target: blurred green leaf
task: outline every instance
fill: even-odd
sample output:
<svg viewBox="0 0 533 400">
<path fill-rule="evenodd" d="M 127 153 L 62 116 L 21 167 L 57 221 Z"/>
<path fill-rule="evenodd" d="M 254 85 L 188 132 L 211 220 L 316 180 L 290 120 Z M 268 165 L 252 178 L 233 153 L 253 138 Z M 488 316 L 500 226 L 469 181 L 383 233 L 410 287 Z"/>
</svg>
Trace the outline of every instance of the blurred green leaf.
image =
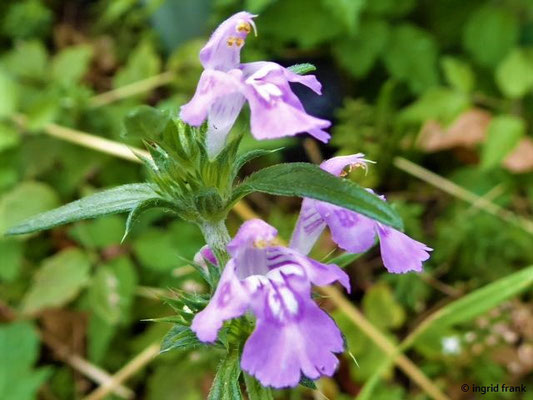
<svg viewBox="0 0 533 400">
<path fill-rule="evenodd" d="M 382 284 L 378 284 L 371 287 L 366 293 L 363 299 L 363 307 L 365 314 L 374 325 L 381 329 L 391 328 L 392 329 L 400 327 L 405 322 L 405 312 L 401 305 L 395 300 L 392 291 L 387 285 Z"/>
<path fill-rule="evenodd" d="M 33 313 L 45 308 L 61 306 L 75 298 L 79 292 L 89 281 L 90 262 L 86 254 L 78 249 L 67 249 L 45 260 L 33 278 L 33 283 L 23 299 L 22 309 L 24 313 Z"/>
<path fill-rule="evenodd" d="M 415 93 L 420 93 L 438 83 L 437 63 L 438 51 L 437 44 L 430 33 L 415 26 L 410 24 L 404 24 L 395 28 L 391 31 L 389 43 L 383 55 L 385 64 L 390 74 L 399 80 L 406 82 L 411 90 Z"/>
<path fill-rule="evenodd" d="M 411 11 L 416 4 L 416 0 L 369 0 L 366 1 L 364 10 L 369 13 L 378 15 L 387 16 L 391 16 L 395 17 L 404 15 Z"/>
<path fill-rule="evenodd" d="M 142 41 L 130 54 L 126 65 L 118 71 L 113 80 L 113 87 L 116 88 L 151 77 L 160 72 L 161 66 L 161 61 L 151 42 L 147 41 Z M 148 93 L 143 94 L 139 97 L 145 97 Z"/>
<path fill-rule="evenodd" d="M 79 45 L 66 48 L 60 51 L 52 60 L 52 78 L 56 81 L 68 84 L 69 83 L 75 83 L 81 80 L 88 70 L 89 64 L 93 55 L 93 50 L 91 46 L 87 45 Z"/>
<path fill-rule="evenodd" d="M 284 196 L 291 196 L 306 197 L 331 203 L 360 213 L 388 225 L 402 229 L 402 220 L 389 205 L 378 197 L 370 193 L 352 181 L 340 179 L 324 171 L 315 165 L 304 163 L 291 163 L 289 164 L 280 164 L 265 168 L 251 175 L 239 186 L 234 191 L 234 201 L 254 192 L 260 192 Z"/>
<path fill-rule="evenodd" d="M 19 144 L 21 135 L 18 133 L 16 129 L 11 126 L 6 124 L 0 123 L 0 153 L 5 150 L 10 149 L 14 147 Z"/>
<path fill-rule="evenodd" d="M 12 282 L 18 275 L 23 258 L 23 243 L 17 240 L 0 238 L 0 281 Z"/>
<path fill-rule="evenodd" d="M 346 36 L 336 41 L 334 45 L 334 50 L 335 54 L 342 66 L 350 72 L 356 77 L 362 77 L 369 73 L 378 58 L 382 53 L 387 43 L 390 31 L 389 26 L 385 21 L 377 19 L 364 19 L 361 23 L 356 35 Z"/>
<path fill-rule="evenodd" d="M 518 98 L 522 97 L 533 89 L 533 49 L 520 49 L 518 48 L 509 53 L 501 62 L 496 69 L 496 82 L 502 93 L 509 98 Z"/>
<path fill-rule="evenodd" d="M 53 18 L 53 13 L 39 0 L 24 0 L 11 3 L 2 21 L 2 32 L 7 36 L 14 39 L 25 39 L 35 37 L 41 37 L 47 34 L 50 29 Z"/>
<path fill-rule="evenodd" d="M 135 108 L 124 117 L 124 136 L 128 137 L 144 139 L 146 140 L 151 139 L 158 138 L 171 120 L 169 114 L 152 107 L 142 105 Z"/>
<path fill-rule="evenodd" d="M 33 40 L 18 43 L 6 56 L 4 60 L 6 67 L 12 75 L 42 81 L 46 79 L 47 70 L 48 56 L 46 49 L 41 41 Z"/>
<path fill-rule="evenodd" d="M 470 66 L 465 62 L 453 57 L 446 56 L 442 58 L 441 65 L 447 82 L 454 88 L 462 92 L 467 93 L 471 92 L 474 87 L 474 83 L 475 79 L 474 74 Z"/>
<path fill-rule="evenodd" d="M 252 13 L 259 13 L 269 6 L 271 4 L 277 0 L 246 0 L 246 1 L 244 9 Z"/>
<path fill-rule="evenodd" d="M 80 220 L 93 218 L 106 215 L 129 211 L 136 207 L 141 202 L 158 196 L 155 192 L 150 184 L 128 184 L 94 194 L 47 212 L 36 215 L 32 218 L 27 219 L 14 226 L 13 225 L 21 220 L 21 217 L 27 217 L 39 211 L 31 212 L 24 210 L 24 214 L 15 219 L 11 218 L 2 224 L 2 203 L 0 203 L 0 227 L 12 226 L 7 233 L 13 235 L 28 233 L 48 229 L 60 225 Z M 31 211 L 35 210 L 34 206 Z"/>
<path fill-rule="evenodd" d="M 22 182 L 9 192 L 3 195 L 0 199 L 0 234 L 2 234 L 9 228 L 31 216 L 50 209 L 58 205 L 59 201 L 57 195 L 51 187 L 43 183 L 35 182 Z M 28 233 L 31 231 L 27 230 L 19 233 Z"/>
<path fill-rule="evenodd" d="M 476 290 L 461 298 L 447 305 L 434 313 L 420 325 L 416 332 L 413 333 L 413 337 L 417 337 L 421 334 L 432 334 L 445 329 L 454 325 L 467 322 L 497 306 L 504 301 L 519 294 L 527 289 L 530 289 L 533 284 L 533 266 L 529 266 Z"/>
<path fill-rule="evenodd" d="M 4 117 L 9 116 L 17 110 L 19 96 L 18 87 L 16 84 L 0 66 L 0 93 L 2 94 L 0 98 L 0 118 Z"/>
<path fill-rule="evenodd" d="M 481 166 L 486 169 L 495 167 L 509 154 L 518 143 L 525 133 L 525 123 L 521 118 L 510 115 L 501 115 L 492 119 L 488 128 L 488 132 L 486 140 L 483 146 L 481 158 Z"/>
<path fill-rule="evenodd" d="M 4 399 L 23 400 L 32 400 L 36 398 L 37 390 L 44 383 L 50 372 L 46 369 L 33 370 L 33 366 L 37 360 L 39 355 L 39 339 L 34 327 L 28 322 L 17 322 L 10 324 L 0 324 L 0 352 L 2 355 L 2 361 L 0 364 L 0 398 Z"/>
<path fill-rule="evenodd" d="M 401 114 L 401 117 L 404 121 L 421 124 L 431 119 L 446 123 L 450 123 L 457 116 L 469 106 L 469 99 L 465 94 L 448 88 L 436 87 L 428 90 L 413 103 L 406 107 Z"/>
<path fill-rule="evenodd" d="M 110 324 L 114 324 L 125 321 L 134 297 L 137 282 L 137 278 L 134 266 L 129 259 L 125 257 L 117 258 L 106 264 L 99 266 L 97 271 L 92 280 L 88 293 L 88 297 L 91 311 Z"/>
<path fill-rule="evenodd" d="M 119 245 L 124 232 L 124 219 L 119 216 L 108 216 L 110 217 L 99 218 L 93 221 L 78 223 L 69 230 L 69 235 L 81 243 L 84 247 L 93 248 L 104 248 L 113 245 Z"/>
<path fill-rule="evenodd" d="M 354 33 L 358 27 L 360 15 L 367 0 L 322 0 L 325 7 L 334 15 L 337 20 L 341 21 L 348 33 Z"/>
<path fill-rule="evenodd" d="M 519 34 L 519 27 L 517 19 L 512 13 L 509 8 L 498 7 L 491 5 L 484 5 L 471 14 L 464 28 L 463 35 L 463 44 L 465 48 L 479 64 L 489 67 L 494 67 L 499 63 L 517 42 Z"/>
<path fill-rule="evenodd" d="M 296 42 L 303 48 L 310 48 L 333 38 L 342 32 L 344 23 L 339 23 L 333 11 L 324 6 L 323 0 L 293 0 L 289 1 L 277 1 L 265 10 L 261 15 L 261 32 L 281 42 Z M 293 17 L 298 14 L 298 18 Z"/>
<path fill-rule="evenodd" d="M 239 378 L 241 373 L 240 364 L 240 356 L 238 348 L 232 348 L 221 361 L 218 367 L 216 375 L 209 393 L 208 400 L 242 400 L 242 395 L 239 386 Z"/>
</svg>

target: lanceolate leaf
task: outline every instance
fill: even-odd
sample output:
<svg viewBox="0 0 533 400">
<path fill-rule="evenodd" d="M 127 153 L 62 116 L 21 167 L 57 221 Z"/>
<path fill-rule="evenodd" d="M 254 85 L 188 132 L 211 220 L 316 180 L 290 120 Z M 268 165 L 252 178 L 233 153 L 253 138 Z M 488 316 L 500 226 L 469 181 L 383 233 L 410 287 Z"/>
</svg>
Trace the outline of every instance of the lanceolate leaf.
<svg viewBox="0 0 533 400">
<path fill-rule="evenodd" d="M 272 391 L 270 388 L 263 387 L 255 378 L 245 373 L 244 374 L 244 379 L 249 400 L 273 400 L 273 396 Z"/>
<path fill-rule="evenodd" d="M 242 400 L 242 395 L 239 386 L 239 377 L 241 373 L 239 362 L 239 350 L 236 348 L 231 348 L 225 357 L 220 363 L 207 400 Z"/>
<path fill-rule="evenodd" d="M 203 346 L 203 343 L 199 341 L 195 333 L 187 326 L 176 324 L 170 330 L 163 339 L 160 352 L 162 353 L 167 352 L 171 350 L 188 350 L 202 346 Z"/>
<path fill-rule="evenodd" d="M 241 168 L 247 163 L 261 156 L 269 154 L 274 153 L 282 149 L 281 147 L 277 149 L 269 150 L 264 149 L 260 149 L 252 150 L 243 154 L 238 157 L 235 163 L 234 170 L 234 175 L 236 175 Z"/>
<path fill-rule="evenodd" d="M 317 166 L 305 163 L 292 163 L 290 164 L 281 164 L 266 168 L 253 174 L 235 189 L 233 201 L 236 201 L 253 192 L 260 192 L 277 195 L 305 197 L 323 201 L 349 209 L 396 228 L 402 229 L 402 221 L 398 214 L 384 201 L 353 182 L 336 177 L 324 171 Z"/>
<path fill-rule="evenodd" d="M 80 220 L 92 218 L 105 215 L 131 211 L 136 208 L 139 204 L 159 197 L 150 184 L 128 184 L 94 194 L 50 211 L 39 214 L 32 218 L 30 218 L 9 229 L 5 234 L 12 235 L 23 234 L 48 229 L 60 225 Z"/>
<path fill-rule="evenodd" d="M 141 214 L 150 209 L 157 208 L 161 208 L 172 211 L 174 207 L 172 203 L 162 198 L 157 197 L 155 198 L 151 198 L 147 200 L 141 202 L 136 205 L 130 212 L 127 219 L 125 231 L 122 240 L 123 242 L 131 230 L 134 224 Z"/>
</svg>

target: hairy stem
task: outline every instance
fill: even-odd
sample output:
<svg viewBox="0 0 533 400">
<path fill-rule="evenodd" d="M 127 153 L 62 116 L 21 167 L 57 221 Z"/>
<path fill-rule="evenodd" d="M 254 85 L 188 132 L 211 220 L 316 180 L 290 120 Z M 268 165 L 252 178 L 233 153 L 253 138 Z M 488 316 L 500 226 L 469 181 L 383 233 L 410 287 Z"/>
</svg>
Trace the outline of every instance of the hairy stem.
<svg viewBox="0 0 533 400">
<path fill-rule="evenodd" d="M 225 221 L 211 222 L 205 221 L 199 225 L 207 244 L 215 256 L 222 269 L 229 259 L 229 256 L 226 249 L 227 245 L 231 239 L 227 230 L 225 223 Z"/>
</svg>

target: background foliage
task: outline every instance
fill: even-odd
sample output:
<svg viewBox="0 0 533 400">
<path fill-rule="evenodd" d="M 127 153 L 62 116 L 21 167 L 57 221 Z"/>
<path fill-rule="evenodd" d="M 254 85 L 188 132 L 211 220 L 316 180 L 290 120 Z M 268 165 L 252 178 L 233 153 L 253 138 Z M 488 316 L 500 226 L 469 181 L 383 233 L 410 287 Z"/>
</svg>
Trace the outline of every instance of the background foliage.
<svg viewBox="0 0 533 400">
<path fill-rule="evenodd" d="M 397 344 L 426 317 L 443 305 L 490 283 L 498 284 L 489 296 L 481 296 L 465 306 L 471 313 L 454 308 L 455 320 L 416 338 L 406 353 L 430 379 L 453 399 L 472 398 L 460 390 L 461 383 L 525 383 L 533 377 L 533 314 L 530 289 L 517 299 L 494 302 L 494 294 L 527 279 L 514 273 L 533 263 L 531 218 L 533 202 L 533 4 L 528 0 L 427 1 L 423 0 L 94 0 L 5 0 L 0 6 L 0 234 L 19 220 L 104 188 L 142 180 L 145 173 L 140 166 L 51 137 L 51 126 L 63 126 L 122 142 L 122 119 L 134 106 L 145 103 L 174 111 L 193 94 L 201 68 L 196 56 L 208 33 L 221 19 L 242 8 L 258 14 L 259 37 L 249 37 L 243 53 L 245 60 L 273 59 L 284 65 L 306 62 L 316 63 L 325 94 L 319 98 L 297 87 L 309 113 L 334 120 L 332 147 L 317 148 L 301 139 L 256 143 L 247 135 L 244 148 L 285 148 L 255 161 L 247 167 L 248 172 L 280 160 L 299 161 L 361 151 L 377 162 L 366 175 L 355 171 L 351 177 L 387 196 L 404 218 L 407 233 L 436 249 L 423 274 L 387 275 L 375 250 L 347 265 L 355 289 L 350 300 L 361 308 L 369 321 Z M 198 228 L 153 211 L 143 216 L 123 244 L 125 216 L 117 216 L 60 227 L 44 233 L 16 238 L 0 237 L 0 399 L 82 399 L 95 385 L 66 360 L 75 354 L 108 371 L 116 371 L 152 343 L 161 341 L 170 325 L 144 320 L 174 314 L 158 296 L 164 290 L 206 291 L 201 279 L 185 264 L 204 243 Z M 217 351 L 166 351 L 126 383 L 139 399 L 204 399 L 218 363 Z M 354 398 L 384 362 L 383 352 L 338 309 L 331 312 L 345 333 L 349 350 L 358 363 L 345 353 L 336 377 L 319 381 L 319 388 L 330 400 Z M 513 212 L 503 219 L 445 193 L 401 168 L 397 156 L 408 158 L 467 190 Z M 297 199 L 250 195 L 251 207 L 279 229 L 284 239 L 289 237 L 299 206 Z M 371 399 L 428 398 L 404 376 L 389 366 Z M 156 76 L 166 84 L 144 91 L 101 98 L 95 95 Z M 320 395 L 303 387 L 293 392 L 275 393 L 281 399 L 305 399 Z M 328 255 L 334 246 L 325 236 L 315 251 L 318 258 Z M 233 215 L 229 225 L 234 232 L 241 220 Z M 532 386 L 526 396 L 510 394 L 505 398 L 531 398 Z M 324 298 L 322 306 L 333 308 Z"/>
</svg>

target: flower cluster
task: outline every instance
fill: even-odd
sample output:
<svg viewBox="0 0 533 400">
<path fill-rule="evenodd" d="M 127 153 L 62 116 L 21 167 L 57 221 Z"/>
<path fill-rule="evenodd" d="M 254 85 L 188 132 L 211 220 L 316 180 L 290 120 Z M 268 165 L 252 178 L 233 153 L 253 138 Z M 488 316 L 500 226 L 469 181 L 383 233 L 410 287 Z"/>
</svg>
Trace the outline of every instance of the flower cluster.
<svg viewBox="0 0 533 400">
<path fill-rule="evenodd" d="M 336 324 L 312 299 L 312 285 L 320 286 L 338 282 L 350 291 L 349 277 L 337 265 L 321 263 L 307 256 L 325 228 L 329 227 L 333 241 L 342 249 L 354 253 L 366 252 L 379 239 L 383 262 L 388 271 L 394 273 L 421 271 L 423 262 L 429 258 L 430 248 L 399 231 L 356 212 L 321 201 L 305 198 L 288 248 L 277 239 L 277 230 L 262 220 L 256 219 L 245 222 L 226 248 L 230 257 L 225 266 L 213 296 L 206 307 L 194 317 L 191 328 L 202 342 L 215 342 L 224 322 L 251 313 L 256 317 L 255 329 L 245 343 L 242 354 L 241 367 L 264 385 L 278 388 L 294 386 L 304 377 L 315 379 L 333 374 L 339 362 L 335 354 L 344 351 L 344 341 Z M 256 30 L 253 19 L 257 16 L 241 11 L 228 19 L 217 28 L 199 55 L 204 68 L 194 97 L 181 108 L 180 117 L 190 125 L 198 126 L 208 119 L 206 146 L 210 157 L 214 159 L 224 148 L 227 136 L 246 101 L 251 110 L 251 132 L 258 139 L 270 139 L 305 132 L 326 143 L 330 135 L 323 130 L 330 126 L 330 122 L 307 114 L 288 83 L 301 83 L 320 95 L 321 85 L 313 75 L 301 76 L 273 62 L 240 63 L 240 52 L 249 33 Z M 362 154 L 331 158 L 320 165 L 322 169 L 336 176 L 343 176 L 353 167 L 367 168 L 367 161 Z M 196 263 L 207 267 L 207 262 L 216 265 L 217 261 L 211 249 L 206 246 L 195 257 Z"/>
<path fill-rule="evenodd" d="M 207 149 L 210 157 L 214 158 L 224 147 L 228 134 L 245 102 L 248 102 L 251 113 L 251 133 L 258 139 L 272 139 L 307 132 L 319 140 L 328 142 L 330 135 L 323 130 L 330 126 L 330 122 L 307 114 L 298 98 L 290 88 L 289 82 L 296 82 L 306 86 L 321 95 L 321 85 L 313 75 L 301 76 L 273 62 L 240 63 L 240 52 L 247 36 L 255 26 L 252 18 L 256 16 L 246 12 L 239 12 L 223 22 L 215 31 L 208 42 L 200 52 L 200 59 L 204 69 L 199 81 L 196 92 L 191 101 L 181 107 L 180 118 L 192 126 L 199 126 L 208 118 L 208 128 L 206 140 Z"/>
</svg>

